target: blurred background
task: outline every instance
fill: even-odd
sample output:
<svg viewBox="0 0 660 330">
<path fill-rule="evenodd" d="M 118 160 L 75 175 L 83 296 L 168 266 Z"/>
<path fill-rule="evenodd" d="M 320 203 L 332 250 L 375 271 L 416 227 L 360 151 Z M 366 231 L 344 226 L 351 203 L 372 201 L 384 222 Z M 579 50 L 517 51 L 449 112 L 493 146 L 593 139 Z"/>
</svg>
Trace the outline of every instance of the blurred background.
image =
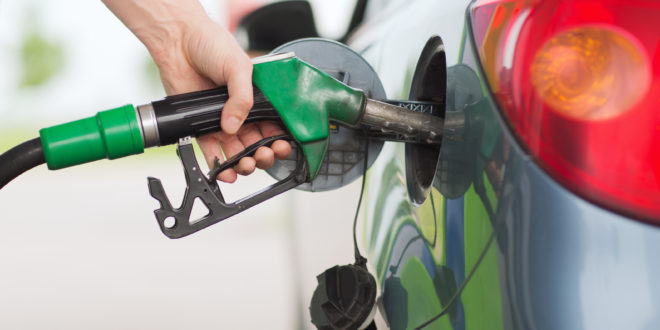
<svg viewBox="0 0 660 330">
<path fill-rule="evenodd" d="M 121 160 L 98 162 L 53 172 L 42 166 L 23 175 L 0 191 L 0 328 L 7 329 L 279 329 L 312 328 L 307 309 L 316 281 L 315 276 L 330 266 L 353 262 L 351 225 L 359 193 L 359 182 L 328 193 L 289 192 L 208 229 L 179 240 L 169 240 L 160 232 L 152 212 L 159 204 L 148 195 L 146 176 L 161 178 L 171 199 L 178 205 L 186 185 L 173 145 Z M 39 135 L 37 129 L 93 115 L 98 111 L 129 103 L 141 104 L 164 97 L 157 70 L 144 47 L 100 1 L 0 0 L 0 153 L 25 140 Z M 336 39 L 344 33 L 356 1 L 350 0 L 311 1 L 319 35 Z M 202 2 L 210 16 L 220 23 L 234 28 L 240 17 L 268 1 L 232 1 L 210 0 Z M 238 184 L 222 186 L 231 199 L 245 196 L 274 181 L 263 172 L 239 179 Z"/>
</svg>

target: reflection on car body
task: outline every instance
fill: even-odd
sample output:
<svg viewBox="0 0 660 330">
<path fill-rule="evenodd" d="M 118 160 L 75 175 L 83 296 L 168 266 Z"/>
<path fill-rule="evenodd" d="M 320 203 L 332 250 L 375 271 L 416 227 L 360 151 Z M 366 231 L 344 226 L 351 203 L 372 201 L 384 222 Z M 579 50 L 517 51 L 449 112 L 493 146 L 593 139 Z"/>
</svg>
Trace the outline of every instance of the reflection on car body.
<svg viewBox="0 0 660 330">
<path fill-rule="evenodd" d="M 396 329 L 423 327 L 431 329 L 660 329 L 660 261 L 660 232 L 658 215 L 660 211 L 660 159 L 657 152 L 657 103 L 660 32 L 655 23 L 660 16 L 660 5 L 652 1 L 633 2 L 577 0 L 537 1 L 490 0 L 481 1 L 461 0 L 368 0 L 360 23 L 345 41 L 374 67 L 389 99 L 442 98 L 446 102 L 444 136 L 440 151 L 422 151 L 397 143 L 386 143 L 368 171 L 358 238 L 381 291 L 377 304 L 386 326 Z M 426 76 L 423 86 L 415 86 L 415 77 L 429 45 L 441 40 L 446 72 Z M 428 86 L 443 86 L 447 95 L 418 92 Z M 625 72 L 639 72 L 640 80 Z"/>
</svg>

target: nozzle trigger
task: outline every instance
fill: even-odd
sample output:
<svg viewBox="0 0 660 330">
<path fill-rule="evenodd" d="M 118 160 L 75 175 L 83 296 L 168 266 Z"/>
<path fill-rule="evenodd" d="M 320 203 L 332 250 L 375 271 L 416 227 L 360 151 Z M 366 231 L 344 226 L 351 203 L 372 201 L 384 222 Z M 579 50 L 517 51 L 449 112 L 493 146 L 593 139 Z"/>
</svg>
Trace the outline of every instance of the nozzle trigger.
<svg viewBox="0 0 660 330">
<path fill-rule="evenodd" d="M 248 147 L 240 153 L 221 164 L 217 161 L 207 177 L 201 171 L 194 154 L 191 137 L 187 137 L 179 140 L 177 148 L 177 153 L 182 163 L 187 184 L 182 203 L 179 208 L 174 208 L 169 200 L 160 180 L 152 177 L 147 178 L 150 194 L 160 203 L 160 207 L 154 211 L 158 223 L 163 233 L 170 238 L 180 238 L 191 234 L 228 218 L 277 195 L 293 188 L 305 182 L 308 177 L 307 168 L 304 158 L 298 156 L 296 169 L 286 178 L 253 194 L 231 203 L 225 201 L 216 180 L 217 175 L 225 169 L 230 168 L 237 164 L 241 158 L 253 155 L 260 146 L 270 146 L 275 140 L 294 140 L 290 135 L 280 135 L 266 138 Z M 190 219 L 194 203 L 198 197 L 208 209 L 209 213 L 200 219 Z"/>
</svg>

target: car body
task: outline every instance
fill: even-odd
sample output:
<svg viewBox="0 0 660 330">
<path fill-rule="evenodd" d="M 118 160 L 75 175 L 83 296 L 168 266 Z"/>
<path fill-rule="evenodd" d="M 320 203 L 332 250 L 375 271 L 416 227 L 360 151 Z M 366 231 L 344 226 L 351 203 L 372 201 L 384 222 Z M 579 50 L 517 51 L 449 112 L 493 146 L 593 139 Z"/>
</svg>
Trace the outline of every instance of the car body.
<svg viewBox="0 0 660 330">
<path fill-rule="evenodd" d="M 366 174 L 361 221 L 357 231 L 358 241 L 379 286 L 377 305 L 385 325 L 395 329 L 660 329 L 660 262 L 656 256 L 660 254 L 660 130 L 657 95 L 660 91 L 660 31 L 655 23 L 660 17 L 660 6 L 654 1 L 528 0 L 359 0 L 347 34 L 340 39 L 365 59 L 377 73 L 389 99 L 406 99 L 444 103 L 444 131 L 442 147 L 386 142 Z M 309 5 L 296 1 L 279 3 L 271 16 L 280 22 L 249 31 L 250 46 L 317 36 L 311 18 L 303 17 L 294 24 L 288 16 L 295 7 L 299 16 L 312 16 Z"/>
<path fill-rule="evenodd" d="M 502 107 L 485 70 L 471 20 L 477 3 L 467 0 L 440 1 L 436 0 L 373 0 L 368 2 L 364 23 L 348 38 L 348 45 L 364 56 L 378 73 L 389 98 L 408 98 L 417 62 L 428 40 L 434 36 L 442 38 L 447 64 L 447 112 L 461 112 L 466 119 L 461 128 L 463 140 L 445 139 L 439 159 L 419 159 L 437 168 L 432 186 L 423 193 L 427 196 L 420 204 L 411 193 L 415 178 L 409 174 L 413 155 L 402 143 L 387 142 L 367 175 L 363 220 L 358 226 L 360 242 L 379 285 L 380 295 L 378 306 L 388 326 L 394 329 L 414 328 L 427 324 L 428 329 L 655 329 L 660 327 L 660 234 L 657 222 L 626 212 L 589 197 L 557 179 L 521 139 Z M 656 49 L 650 56 L 658 59 Z"/>
</svg>

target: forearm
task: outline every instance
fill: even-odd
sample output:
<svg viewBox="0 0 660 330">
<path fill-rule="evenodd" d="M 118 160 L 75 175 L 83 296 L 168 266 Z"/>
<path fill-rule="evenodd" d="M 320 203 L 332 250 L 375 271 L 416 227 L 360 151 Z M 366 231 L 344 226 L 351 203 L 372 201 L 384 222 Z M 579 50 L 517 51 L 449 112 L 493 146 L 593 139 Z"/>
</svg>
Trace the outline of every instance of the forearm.
<svg viewBox="0 0 660 330">
<path fill-rule="evenodd" d="M 138 38 L 147 48 L 157 62 L 162 60 L 175 49 L 180 49 L 186 37 L 186 32 L 192 27 L 202 22 L 210 21 L 203 8 L 199 2 L 194 0 L 149 0 L 145 1 L 135 0 L 103 0 L 103 2 Z"/>
</svg>

